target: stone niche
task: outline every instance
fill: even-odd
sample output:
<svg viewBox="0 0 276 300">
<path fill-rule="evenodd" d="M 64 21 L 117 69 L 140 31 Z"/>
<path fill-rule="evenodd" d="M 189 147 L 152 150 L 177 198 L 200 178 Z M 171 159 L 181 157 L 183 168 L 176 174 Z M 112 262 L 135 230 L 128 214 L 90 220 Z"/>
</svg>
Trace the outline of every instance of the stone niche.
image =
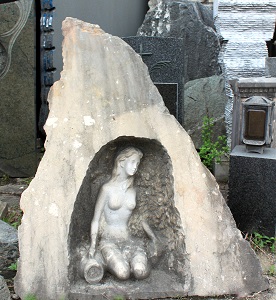
<svg viewBox="0 0 276 300">
<path fill-rule="evenodd" d="M 173 189 L 174 181 L 172 173 L 172 163 L 165 148 L 156 140 L 123 136 L 111 142 L 101 148 L 91 162 L 76 199 L 72 216 L 69 235 L 69 244 L 70 264 L 69 271 L 71 286 L 71 292 L 70 299 L 79 299 L 84 296 L 104 294 L 120 294 L 122 290 L 129 297 L 140 298 L 145 296 L 145 291 L 149 297 L 177 296 L 179 291 L 183 291 L 185 283 L 189 284 L 189 265 L 186 261 L 184 235 L 178 210 L 174 207 L 174 193 Z M 120 150 L 131 146 L 140 149 L 144 155 L 135 178 L 135 185 L 137 189 L 137 205 L 131 217 L 129 224 L 131 235 L 147 240 L 141 224 L 141 219 L 145 219 L 149 225 L 154 231 L 159 240 L 160 253 L 159 257 L 151 259 L 151 275 L 144 280 L 140 281 L 132 279 L 126 282 L 121 282 L 108 272 L 104 276 L 101 286 L 97 286 L 95 293 L 95 286 L 89 286 L 80 274 L 80 262 L 89 249 L 90 239 L 91 218 L 94 214 L 99 188 L 111 177 L 114 159 Z"/>
<path fill-rule="evenodd" d="M 202 164 L 190 137 L 166 108 L 157 89 L 151 81 L 148 70 L 141 58 L 133 49 L 119 38 L 107 34 L 96 25 L 89 24 L 73 18 L 67 18 L 63 23 L 64 40 L 63 45 L 64 67 L 59 81 L 54 84 L 49 93 L 50 113 L 45 126 L 47 137 L 45 146 L 46 150 L 35 177 L 20 199 L 24 214 L 19 231 L 20 258 L 15 283 L 16 293 L 23 299 L 28 295 L 35 295 L 37 299 L 50 300 L 63 299 L 105 299 L 119 296 L 131 299 L 163 298 L 190 295 L 209 296 L 233 294 L 241 296 L 267 289 L 268 284 L 263 277 L 260 265 L 253 251 L 240 233 L 212 175 Z M 100 197 L 99 188 L 111 182 L 114 168 L 113 163 L 116 155 L 129 145 L 144 152 L 132 184 L 137 189 L 136 196 L 133 188 L 129 193 L 132 211 L 126 230 L 143 242 L 146 238 L 141 229 L 142 217 L 156 236 L 157 255 L 147 257 L 151 265 L 151 273 L 137 280 L 130 277 L 120 280 L 106 271 L 98 283 L 92 284 L 81 276 L 82 262 L 90 246 L 90 227 L 97 211 Z M 117 228 L 116 224 L 108 234 Z M 136 198 L 136 207 L 132 206 Z"/>
</svg>

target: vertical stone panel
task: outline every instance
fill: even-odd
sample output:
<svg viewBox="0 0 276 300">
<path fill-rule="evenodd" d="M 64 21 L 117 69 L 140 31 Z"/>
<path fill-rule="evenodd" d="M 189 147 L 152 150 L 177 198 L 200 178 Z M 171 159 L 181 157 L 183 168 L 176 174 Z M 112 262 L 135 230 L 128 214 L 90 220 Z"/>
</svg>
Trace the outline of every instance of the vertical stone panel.
<svg viewBox="0 0 276 300">
<path fill-rule="evenodd" d="M 35 82 L 35 18 L 34 5 L 27 21 L 27 22 L 13 45 L 11 57 L 11 65 L 6 75 L 0 81 L 0 171 L 12 177 L 33 176 L 37 167 L 36 144 L 36 129 Z M 0 5 L 0 13 L 1 23 L 0 27 L 1 33 L 5 32 L 14 26 L 19 17 L 19 10 L 15 3 L 9 3 Z M 6 39 L 1 39 L 2 44 L 6 46 Z"/>
</svg>

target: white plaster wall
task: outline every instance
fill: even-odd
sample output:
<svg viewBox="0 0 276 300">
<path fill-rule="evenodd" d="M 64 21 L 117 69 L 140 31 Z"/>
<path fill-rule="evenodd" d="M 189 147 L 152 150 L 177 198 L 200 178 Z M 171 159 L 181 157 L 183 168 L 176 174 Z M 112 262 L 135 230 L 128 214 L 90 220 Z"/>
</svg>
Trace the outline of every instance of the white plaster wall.
<svg viewBox="0 0 276 300">
<path fill-rule="evenodd" d="M 224 56 L 224 60 L 226 67 L 228 77 L 231 79 L 242 77 L 246 78 L 251 77 L 265 76 L 265 59 L 268 55 L 266 41 L 272 39 L 275 27 L 276 11 L 276 0 L 270 0 L 266 1 L 260 0 L 218 0 L 218 12 L 216 21 L 220 29 L 220 32 L 223 38 L 228 41 L 225 48 Z"/>
<path fill-rule="evenodd" d="M 73 17 L 94 24 L 98 24 L 107 32 L 113 35 L 119 36 L 119 37 L 136 35 L 138 29 L 141 25 L 144 19 L 144 17 L 148 8 L 148 1 L 146 0 L 87 0 L 54 0 L 54 5 L 56 8 L 54 12 L 53 25 L 54 32 L 53 43 L 55 47 L 54 58 L 54 65 L 57 69 L 54 76 L 55 81 L 59 79 L 63 64 L 62 57 L 62 52 L 61 48 L 63 39 L 61 28 L 63 20 L 67 17 Z"/>
</svg>

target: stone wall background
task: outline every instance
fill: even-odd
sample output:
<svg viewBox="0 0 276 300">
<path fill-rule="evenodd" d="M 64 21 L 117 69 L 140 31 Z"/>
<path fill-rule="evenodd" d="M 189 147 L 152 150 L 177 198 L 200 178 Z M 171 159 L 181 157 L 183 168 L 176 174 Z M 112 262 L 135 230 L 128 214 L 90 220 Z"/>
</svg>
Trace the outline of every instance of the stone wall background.
<svg viewBox="0 0 276 300">
<path fill-rule="evenodd" d="M 263 1 L 257 0 L 218 0 L 218 13 L 216 23 L 224 40 L 228 40 L 224 50 L 224 60 L 229 79 L 233 79 L 239 77 L 256 77 L 265 76 L 265 59 L 268 55 L 266 41 L 272 39 L 275 27 L 276 5 L 276 0 Z"/>
</svg>

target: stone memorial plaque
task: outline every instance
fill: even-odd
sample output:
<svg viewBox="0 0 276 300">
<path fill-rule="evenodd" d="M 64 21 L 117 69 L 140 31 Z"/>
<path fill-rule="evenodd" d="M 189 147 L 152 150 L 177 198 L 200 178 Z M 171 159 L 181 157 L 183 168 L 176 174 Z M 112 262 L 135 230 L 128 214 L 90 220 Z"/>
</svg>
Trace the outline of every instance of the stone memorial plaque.
<svg viewBox="0 0 276 300">
<path fill-rule="evenodd" d="M 36 94 L 35 77 L 35 17 L 34 6 L 24 7 L 27 5 L 31 5 L 33 1 L 25 1 L 19 10 L 15 3 L 10 3 L 0 4 L 0 16 L 1 20 L 0 27 L 0 93 L 1 97 L 0 106 L 0 174 L 6 174 L 12 177 L 26 177 L 34 175 L 38 164 L 36 149 L 36 113 L 35 98 Z M 18 20 L 26 17 L 26 23 L 21 23 L 21 30 L 15 25 Z M 5 58 L 1 60 L 1 56 L 6 54 Z M 13 27 L 14 31 L 10 31 Z M 30 13 L 27 12 L 30 8 Z"/>
<path fill-rule="evenodd" d="M 142 58 L 144 63 L 148 66 L 149 72 L 152 80 L 157 87 L 165 103 L 171 114 L 173 114 L 182 125 L 183 123 L 183 114 L 182 110 L 183 100 L 184 76 L 184 54 L 183 39 L 179 38 L 146 37 L 144 36 L 136 36 L 132 37 L 126 37 L 122 39 L 129 44 Z"/>
</svg>

